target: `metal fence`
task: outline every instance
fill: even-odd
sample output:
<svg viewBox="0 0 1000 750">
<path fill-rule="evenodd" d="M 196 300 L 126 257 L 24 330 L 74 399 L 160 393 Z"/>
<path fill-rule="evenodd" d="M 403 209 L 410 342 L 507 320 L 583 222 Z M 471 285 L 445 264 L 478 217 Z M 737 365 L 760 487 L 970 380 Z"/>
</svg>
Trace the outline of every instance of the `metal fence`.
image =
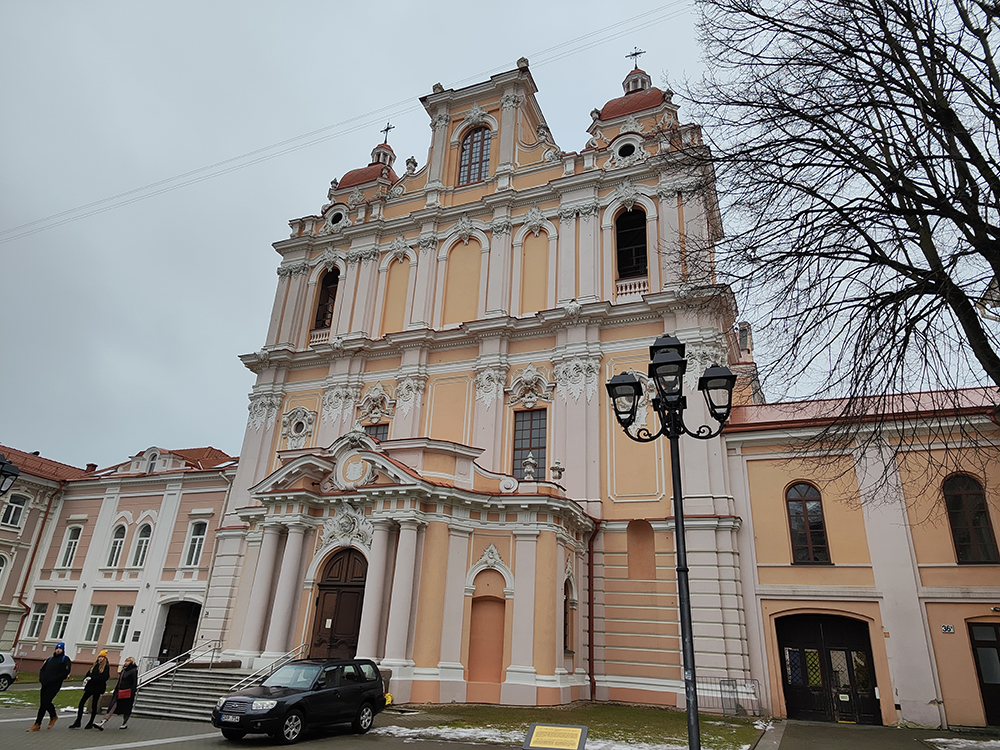
<svg viewBox="0 0 1000 750">
<path fill-rule="evenodd" d="M 699 710 L 720 711 L 725 716 L 762 716 L 759 684 L 758 680 L 749 678 L 725 678 L 699 677 L 697 683 Z"/>
</svg>

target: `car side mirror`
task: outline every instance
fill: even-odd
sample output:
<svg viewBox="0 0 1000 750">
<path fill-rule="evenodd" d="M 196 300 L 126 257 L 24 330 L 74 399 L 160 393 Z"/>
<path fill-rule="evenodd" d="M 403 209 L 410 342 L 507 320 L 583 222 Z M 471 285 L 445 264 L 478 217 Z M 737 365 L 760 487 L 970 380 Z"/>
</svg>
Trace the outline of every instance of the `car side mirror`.
<svg viewBox="0 0 1000 750">
<path fill-rule="evenodd" d="M 326 681 L 325 677 L 321 677 L 317 680 L 316 684 L 316 688 L 322 688 L 326 687 Z"/>
</svg>

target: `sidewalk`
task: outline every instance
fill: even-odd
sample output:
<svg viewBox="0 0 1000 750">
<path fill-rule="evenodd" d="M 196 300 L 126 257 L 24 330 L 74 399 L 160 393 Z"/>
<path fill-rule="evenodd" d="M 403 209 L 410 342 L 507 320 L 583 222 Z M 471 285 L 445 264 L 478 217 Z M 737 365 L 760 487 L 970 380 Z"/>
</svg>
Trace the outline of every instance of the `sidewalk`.
<svg viewBox="0 0 1000 750">
<path fill-rule="evenodd" d="M 854 750 L 862 748 L 866 750 L 923 750 L 948 747 L 957 750 L 1000 750 L 1000 732 L 995 728 L 986 728 L 980 731 L 964 731 L 904 729 L 893 727 L 869 726 L 787 720 L 775 722 L 756 745 L 755 750 Z M 937 745 L 929 740 L 941 739 L 951 741 Z"/>
</svg>

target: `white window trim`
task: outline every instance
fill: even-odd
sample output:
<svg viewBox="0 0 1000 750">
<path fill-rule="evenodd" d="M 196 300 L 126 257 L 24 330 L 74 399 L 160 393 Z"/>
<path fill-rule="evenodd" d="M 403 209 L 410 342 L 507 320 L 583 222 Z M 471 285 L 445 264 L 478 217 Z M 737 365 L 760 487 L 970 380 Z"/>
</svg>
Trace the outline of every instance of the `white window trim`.
<svg viewBox="0 0 1000 750">
<path fill-rule="evenodd" d="M 107 605 L 94 605 L 92 603 L 89 616 L 88 617 L 86 629 L 84 634 L 84 638 L 80 643 L 95 644 L 99 641 L 99 637 L 103 629 L 107 613 Z M 92 639 L 86 639 L 95 618 L 94 607 L 102 606 L 105 608 L 103 613 L 100 617 L 101 622 L 95 634 L 96 637 Z"/>
<path fill-rule="evenodd" d="M 129 568 L 140 569 L 144 567 L 147 560 L 152 539 L 155 530 L 154 525 L 147 521 L 140 524 L 133 537 L 133 542 L 127 560 Z M 143 553 L 143 558 L 140 562 L 136 562 L 136 555 L 140 546 L 145 541 L 145 549 Z M 143 539 L 140 536 L 142 529 L 148 525 L 150 532 L 149 536 Z"/>
<path fill-rule="evenodd" d="M 19 529 L 23 528 L 31 498 L 18 494 L 10 494 L 4 504 L 2 512 L 0 515 L 0 526 Z M 6 516 L 9 508 L 17 506 L 20 510 L 18 514 L 16 523 L 3 522 L 2 518 Z M 23 504 L 19 503 L 14 503 L 14 499 L 23 500 Z"/>
<path fill-rule="evenodd" d="M 111 633 L 109 637 L 108 644 L 121 645 L 126 644 L 134 612 L 134 605 L 117 605 Z M 121 640 L 115 640 L 116 631 L 118 631 L 120 622 L 125 624 L 121 631 Z M 131 610 L 127 616 L 122 616 L 121 611 L 125 606 Z"/>
<path fill-rule="evenodd" d="M 55 568 L 65 570 L 72 569 L 76 555 L 79 551 L 79 543 L 82 538 L 83 527 L 79 525 L 72 525 L 67 528 L 60 546 L 56 563 Z M 64 564 L 68 547 L 71 541 L 73 542 L 73 554 L 68 564 Z M 79 530 L 79 536 L 74 540 L 69 539 L 74 529 Z"/>
<path fill-rule="evenodd" d="M 205 551 L 205 544 L 208 534 L 208 525 L 207 521 L 201 520 L 196 520 L 189 525 L 188 532 L 184 547 L 182 553 L 183 556 L 180 567 L 190 569 L 196 569 L 201 567 L 201 561 Z M 199 548 L 197 560 L 194 562 L 189 562 L 192 541 L 196 538 L 194 534 L 195 527 L 200 524 L 204 524 L 204 533 L 201 537 L 201 543 Z"/>
<path fill-rule="evenodd" d="M 48 613 L 48 602 L 33 603 L 32 609 L 29 615 L 28 631 L 26 633 L 25 637 L 29 639 L 39 639 L 44 631 L 44 625 L 46 617 Z M 32 634 L 33 625 L 36 615 L 38 615 L 37 623 L 37 627 Z M 40 611 L 38 607 L 44 607 Z"/>
<path fill-rule="evenodd" d="M 124 524 L 117 524 L 112 530 L 110 546 L 108 550 L 108 557 L 105 561 L 105 568 L 110 569 L 114 569 L 122 567 L 121 563 L 128 531 Z M 120 543 L 113 562 L 111 558 L 116 542 Z M 123 529 L 124 533 L 120 539 L 115 538 L 115 534 L 119 529 Z"/>
<path fill-rule="evenodd" d="M 56 603 L 49 629 L 49 636 L 47 640 L 55 642 L 64 640 L 66 630 L 72 611 L 72 605 L 65 603 Z M 60 612 L 60 608 L 65 606 L 69 609 L 64 613 Z M 61 623 L 60 633 L 55 633 L 56 628 Z"/>
</svg>

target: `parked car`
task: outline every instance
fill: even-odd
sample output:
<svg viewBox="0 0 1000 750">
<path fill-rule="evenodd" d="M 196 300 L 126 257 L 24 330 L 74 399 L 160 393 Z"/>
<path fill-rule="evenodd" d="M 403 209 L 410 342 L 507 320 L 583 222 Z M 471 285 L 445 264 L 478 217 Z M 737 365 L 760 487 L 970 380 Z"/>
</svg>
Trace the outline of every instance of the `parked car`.
<svg viewBox="0 0 1000 750">
<path fill-rule="evenodd" d="M 13 658 L 12 654 L 5 652 L 0 652 L 0 691 L 6 691 L 11 684 L 17 680 L 17 665 Z"/>
<path fill-rule="evenodd" d="M 212 723 L 227 739 L 239 740 L 249 733 L 265 733 L 287 744 L 297 742 L 308 727 L 345 723 L 351 723 L 355 732 L 364 733 L 370 729 L 375 715 L 385 707 L 386 700 L 382 678 L 375 664 L 365 659 L 336 660 L 304 659 L 283 665 L 259 685 L 223 696 L 212 711 Z"/>
</svg>

